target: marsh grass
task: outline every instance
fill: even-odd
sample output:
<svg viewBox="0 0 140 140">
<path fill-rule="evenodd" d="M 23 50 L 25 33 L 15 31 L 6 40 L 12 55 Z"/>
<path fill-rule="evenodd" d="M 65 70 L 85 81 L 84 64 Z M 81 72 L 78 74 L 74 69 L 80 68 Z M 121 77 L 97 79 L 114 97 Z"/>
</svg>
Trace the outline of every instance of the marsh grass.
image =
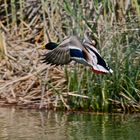
<svg viewBox="0 0 140 140">
<path fill-rule="evenodd" d="M 0 71 L 1 83 L 0 90 L 2 103 L 14 104 L 27 107 L 31 107 L 50 108 L 55 109 L 59 108 L 75 110 L 80 110 L 102 112 L 118 112 L 122 111 L 129 112 L 140 111 L 140 32 L 139 28 L 140 18 L 140 4 L 135 0 L 131 1 L 127 0 L 114 3 L 111 1 L 103 0 L 99 2 L 98 0 L 92 1 L 77 1 L 63 0 L 57 1 L 53 0 L 49 1 L 44 0 L 31 2 L 30 0 L 24 1 L 4 0 L 1 5 L 1 28 L 2 33 L 5 37 L 6 47 L 8 60 L 2 58 Z M 109 65 L 114 70 L 113 74 L 103 75 L 95 75 L 90 69 L 79 64 L 72 64 L 62 67 L 45 66 L 48 68 L 42 67 L 40 60 L 41 54 L 45 53 L 45 51 L 39 49 L 44 40 L 47 42 L 51 39 L 52 41 L 61 42 L 65 36 L 68 36 L 73 34 L 82 38 L 84 32 L 87 28 L 91 30 L 98 43 L 98 48 L 100 52 Z"/>
</svg>

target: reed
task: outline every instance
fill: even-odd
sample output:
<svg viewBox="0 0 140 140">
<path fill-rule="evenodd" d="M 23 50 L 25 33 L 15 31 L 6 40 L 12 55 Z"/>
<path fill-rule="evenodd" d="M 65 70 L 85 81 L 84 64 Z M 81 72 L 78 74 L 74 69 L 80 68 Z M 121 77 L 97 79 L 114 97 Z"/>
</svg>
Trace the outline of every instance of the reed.
<svg viewBox="0 0 140 140">
<path fill-rule="evenodd" d="M 0 86 L 1 98 L 7 102 L 11 103 L 15 103 L 18 105 L 26 105 L 30 107 L 40 106 L 39 100 L 41 100 L 41 107 L 58 109 L 63 108 L 75 110 L 88 110 L 99 112 L 118 112 L 123 111 L 127 112 L 140 111 L 140 56 L 140 32 L 139 28 L 140 18 L 140 3 L 135 0 L 120 0 L 119 2 L 103 0 L 86 1 L 56 0 L 47 1 L 43 0 L 34 2 L 19 0 L 18 1 L 12 0 L 4 0 L 1 5 L 0 11 L 1 23 L 1 27 L 7 37 L 5 40 L 5 46 L 8 57 L 8 60 L 3 60 L 0 62 L 6 61 L 8 66 L 1 64 L 6 70 L 5 73 L 1 67 L 0 77 L 5 79 Z M 38 49 L 41 44 L 43 44 L 43 41 L 47 42 L 51 39 L 52 41 L 61 42 L 65 36 L 72 35 L 76 35 L 82 38 L 84 31 L 89 28 L 98 42 L 98 48 L 104 58 L 113 70 L 113 74 L 103 75 L 96 75 L 88 68 L 86 68 L 79 64 L 70 64 L 69 66 L 59 67 L 50 67 L 47 70 L 47 75 L 43 68 L 40 68 L 41 62 L 39 60 L 44 51 Z M 11 5 L 11 9 L 7 7 Z M 7 74 L 7 70 L 11 72 Z"/>
</svg>

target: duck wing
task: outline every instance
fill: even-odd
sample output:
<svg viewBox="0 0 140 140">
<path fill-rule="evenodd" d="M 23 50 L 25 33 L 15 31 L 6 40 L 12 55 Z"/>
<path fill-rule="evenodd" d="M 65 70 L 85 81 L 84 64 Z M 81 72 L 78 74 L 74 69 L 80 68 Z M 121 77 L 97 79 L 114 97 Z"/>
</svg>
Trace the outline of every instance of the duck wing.
<svg viewBox="0 0 140 140">
<path fill-rule="evenodd" d="M 77 50 L 75 49 L 81 50 L 83 49 L 79 49 L 78 42 L 79 44 L 79 40 L 76 38 L 78 37 L 72 36 L 68 38 L 67 38 L 60 44 L 55 48 L 49 51 L 45 54 L 44 55 L 43 59 L 42 59 L 44 63 L 55 65 L 62 65 L 67 64 L 72 60 L 71 53 L 71 48 L 75 50 Z M 82 46 L 81 44 L 80 48 Z"/>
<path fill-rule="evenodd" d="M 44 58 L 42 59 L 44 63 L 55 65 L 62 65 L 67 64 L 71 61 L 73 60 L 77 62 L 82 64 L 90 66 L 88 65 L 90 65 L 87 60 L 87 53 L 88 53 L 84 46 L 82 44 L 76 36 L 72 36 L 66 39 L 59 45 L 54 49 L 49 51 L 48 53 L 44 54 Z"/>
<path fill-rule="evenodd" d="M 65 44 L 63 41 L 59 46 L 58 44 L 58 47 L 54 49 L 49 51 L 45 54 L 43 56 L 43 63 L 45 63 L 55 65 L 61 65 L 68 64 L 71 60 L 70 55 L 70 51 L 68 46 L 69 42 L 69 39 L 65 40 Z"/>
</svg>

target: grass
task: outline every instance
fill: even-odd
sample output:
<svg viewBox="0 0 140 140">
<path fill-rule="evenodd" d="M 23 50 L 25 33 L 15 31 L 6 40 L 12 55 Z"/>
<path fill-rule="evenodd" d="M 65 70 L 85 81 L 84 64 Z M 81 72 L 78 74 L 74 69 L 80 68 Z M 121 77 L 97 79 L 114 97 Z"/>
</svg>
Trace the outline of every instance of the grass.
<svg viewBox="0 0 140 140">
<path fill-rule="evenodd" d="M 30 84 L 30 77 L 28 80 L 29 86 L 19 80 L 17 84 L 13 84 L 9 87 L 5 87 L 5 91 L 1 91 L 1 99 L 4 95 L 4 100 L 8 94 L 3 94 L 8 88 L 11 95 L 11 87 L 15 95 L 13 96 L 18 97 L 17 93 L 22 89 L 16 90 L 17 86 L 22 86 L 23 90 L 27 85 L 29 90 L 24 96 L 23 101 L 23 106 L 27 101 L 31 104 L 34 100 L 34 104 L 38 104 L 37 99 L 43 100 L 43 107 L 58 108 L 65 108 L 75 110 L 83 110 L 99 112 L 118 112 L 122 111 L 129 112 L 135 112 L 140 111 L 140 33 L 139 27 L 140 19 L 140 5 L 137 0 L 132 0 L 130 4 L 128 0 L 124 3 L 122 2 L 115 3 L 106 0 L 98 1 L 99 0 L 91 1 L 81 1 L 77 0 L 73 2 L 69 0 L 53 1 L 47 1 L 43 0 L 39 1 L 35 1 L 35 6 L 31 3 L 27 3 L 21 0 L 17 2 L 13 0 L 9 1 L 4 1 L 5 10 L 0 12 L 5 14 L 2 18 L 3 30 L 10 31 L 11 36 L 10 40 L 5 40 L 12 45 L 13 36 L 14 34 L 23 44 L 20 49 L 25 53 L 25 46 L 30 45 L 26 49 L 32 51 L 30 52 L 38 57 L 32 59 L 36 62 L 33 65 L 31 56 L 27 53 L 28 57 L 25 59 L 19 54 L 19 59 L 21 59 L 23 65 L 27 60 L 28 64 L 28 70 L 26 66 L 21 68 L 23 72 L 16 77 L 20 79 L 21 75 L 28 74 L 29 72 L 36 71 L 37 69 L 35 64 L 41 65 L 41 63 L 37 61 L 41 57 L 36 54 L 41 54 L 40 50 L 36 49 L 36 52 L 32 47 L 35 42 L 38 48 L 40 42 L 47 41 L 49 40 L 48 35 L 54 41 L 61 42 L 65 36 L 74 34 L 82 38 L 85 29 L 90 28 L 98 42 L 98 48 L 102 55 L 113 70 L 113 74 L 103 75 L 94 75 L 90 69 L 78 64 L 71 64 L 68 66 L 54 68 L 54 67 L 47 69 L 47 78 L 44 70 L 33 80 L 33 84 Z M 8 4 L 12 4 L 11 10 L 7 9 Z M 19 99 L 15 98 L 17 104 L 21 103 Z M 10 53 L 10 48 L 7 44 L 7 49 Z M 15 40 L 13 44 L 18 44 Z M 31 69 L 31 67 L 35 67 L 35 69 Z M 14 55 L 11 56 L 17 59 Z M 5 84 L 6 80 L 2 83 Z M 4 72 L 1 77 L 5 74 Z"/>
</svg>

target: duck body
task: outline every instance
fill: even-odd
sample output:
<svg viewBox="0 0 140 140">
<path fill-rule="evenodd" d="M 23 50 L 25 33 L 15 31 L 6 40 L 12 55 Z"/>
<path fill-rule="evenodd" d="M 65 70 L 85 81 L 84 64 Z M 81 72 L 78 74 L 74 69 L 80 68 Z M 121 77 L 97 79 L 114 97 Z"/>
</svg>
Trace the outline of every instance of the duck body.
<svg viewBox="0 0 140 140">
<path fill-rule="evenodd" d="M 85 51 L 86 51 L 85 49 L 79 40 L 76 36 L 72 36 L 68 38 L 67 38 L 60 44 L 52 43 L 52 42 L 45 45 L 45 48 L 51 51 L 49 51 L 49 52 L 45 54 L 43 60 L 45 61 L 42 61 L 48 63 L 46 64 L 58 65 L 62 65 L 67 64 L 71 62 L 73 60 L 79 63 L 89 66 L 89 65 L 85 58 Z"/>
<path fill-rule="evenodd" d="M 43 62 L 48 64 L 55 65 L 62 65 L 70 63 L 73 60 L 86 66 L 88 66 L 92 68 L 92 71 L 99 74 L 100 73 L 111 73 L 113 72 L 108 66 L 97 50 L 94 46 L 95 46 L 95 41 L 94 43 L 85 35 L 82 44 L 76 36 L 71 36 L 68 38 L 67 38 L 59 44 L 53 43 L 55 42 L 50 42 L 45 45 L 45 48 L 49 50 L 46 54 L 44 54 Z"/>
</svg>

